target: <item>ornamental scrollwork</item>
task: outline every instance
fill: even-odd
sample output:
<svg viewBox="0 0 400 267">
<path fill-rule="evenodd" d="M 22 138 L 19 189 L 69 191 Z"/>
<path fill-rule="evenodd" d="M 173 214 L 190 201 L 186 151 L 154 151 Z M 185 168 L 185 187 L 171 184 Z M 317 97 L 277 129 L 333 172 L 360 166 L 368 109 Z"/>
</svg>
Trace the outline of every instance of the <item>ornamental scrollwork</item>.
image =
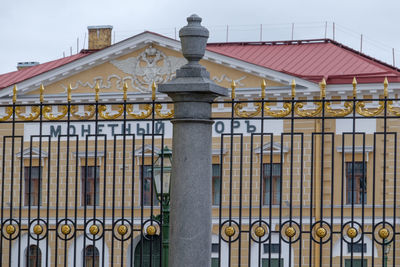
<svg viewBox="0 0 400 267">
<path fill-rule="evenodd" d="M 161 118 L 172 118 L 174 115 L 174 110 L 171 110 L 165 113 L 161 113 L 162 107 L 162 105 L 160 104 L 156 104 L 155 107 L 155 113 Z"/>
<path fill-rule="evenodd" d="M 133 105 L 131 104 L 129 104 L 126 106 L 127 110 L 127 114 L 135 119 L 143 119 L 148 118 L 151 114 L 153 110 L 152 106 L 151 104 L 147 104 L 144 106 L 144 110 L 146 111 L 142 111 L 139 113 L 134 113 L 133 110 Z"/>
<path fill-rule="evenodd" d="M 378 115 L 383 111 L 385 106 L 384 101 L 380 100 L 382 101 L 379 101 L 379 107 L 372 111 L 369 109 L 365 107 L 365 102 L 363 101 L 358 101 L 356 104 L 356 112 L 361 115 L 367 117 L 377 116 Z"/>
<path fill-rule="evenodd" d="M 290 114 L 292 110 L 292 104 L 288 102 L 284 102 L 283 105 L 283 109 L 277 112 L 271 111 L 271 109 L 269 106 L 270 104 L 266 102 L 265 104 L 264 111 L 266 115 L 274 117 L 284 117 Z"/>
<path fill-rule="evenodd" d="M 31 111 L 28 115 L 21 110 L 21 107 L 17 106 L 16 108 L 15 106 L 15 112 L 18 118 L 19 118 L 25 121 L 32 121 L 38 118 L 40 114 L 40 107 L 36 106 L 32 106 Z"/>
<path fill-rule="evenodd" d="M 52 106 L 44 106 L 43 111 L 43 116 L 48 120 L 59 120 L 65 117 L 65 116 L 68 112 L 68 107 L 66 106 L 61 106 L 61 111 L 57 113 L 59 114 L 57 115 L 53 114 L 52 111 Z"/>
<path fill-rule="evenodd" d="M 116 119 L 121 116 L 124 110 L 124 106 L 122 105 L 118 105 L 118 109 L 115 114 L 112 114 L 108 109 L 106 105 L 100 105 L 98 110 L 100 117 L 104 119 L 111 120 Z"/>
<path fill-rule="evenodd" d="M 1 117 L 0 116 L 0 121 L 5 121 L 7 120 L 12 116 L 13 112 L 13 108 L 11 107 L 6 107 L 5 110 L 5 115 Z"/>
<path fill-rule="evenodd" d="M 96 109 L 94 105 L 91 105 L 87 106 L 87 110 L 85 110 L 81 112 L 79 112 L 79 107 L 75 105 L 72 105 L 71 108 L 71 115 L 75 118 L 81 120 L 86 120 L 90 119 L 95 115 Z"/>
<path fill-rule="evenodd" d="M 325 112 L 335 117 L 343 117 L 349 115 L 353 110 L 353 103 L 350 101 L 346 101 L 344 104 L 344 108 L 338 109 L 332 109 L 331 104 L 328 100 L 325 104 Z"/>
<path fill-rule="evenodd" d="M 258 115 L 261 111 L 262 107 L 262 104 L 258 102 L 256 104 L 255 102 L 256 109 L 255 111 L 251 111 L 251 112 L 243 110 L 242 109 L 244 108 L 242 103 L 238 103 L 234 105 L 234 111 L 237 116 L 247 118 L 254 117 Z"/>
<path fill-rule="evenodd" d="M 321 113 L 323 106 L 321 102 L 314 102 L 314 105 L 317 106 L 314 110 L 303 110 L 304 104 L 303 102 L 297 102 L 294 106 L 294 110 L 296 114 L 302 117 L 312 117 L 316 116 Z"/>
</svg>

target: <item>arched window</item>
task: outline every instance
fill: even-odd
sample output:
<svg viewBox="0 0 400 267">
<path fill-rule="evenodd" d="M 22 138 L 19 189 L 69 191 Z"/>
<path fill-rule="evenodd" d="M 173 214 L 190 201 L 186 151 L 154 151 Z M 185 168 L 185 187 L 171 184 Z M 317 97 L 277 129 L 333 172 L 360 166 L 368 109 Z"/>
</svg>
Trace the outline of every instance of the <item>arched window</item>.
<svg viewBox="0 0 400 267">
<path fill-rule="evenodd" d="M 39 247 L 35 245 L 30 245 L 29 248 L 26 249 L 25 254 L 26 259 L 25 262 L 27 267 L 40 267 L 41 265 L 41 257 L 42 259 L 41 251 Z"/>
<path fill-rule="evenodd" d="M 98 249 L 95 246 L 91 245 L 87 245 L 84 252 L 84 267 L 99 267 L 99 253 Z"/>
<path fill-rule="evenodd" d="M 159 236 L 153 236 L 152 240 L 148 240 L 144 238 L 139 242 L 138 243 L 135 249 L 134 258 L 134 265 L 135 267 L 140 266 L 146 267 L 159 267 L 160 265 L 160 243 L 161 241 Z M 151 256 L 151 266 L 150 265 L 150 254 Z M 142 264 L 141 266 L 141 262 L 142 260 Z"/>
</svg>

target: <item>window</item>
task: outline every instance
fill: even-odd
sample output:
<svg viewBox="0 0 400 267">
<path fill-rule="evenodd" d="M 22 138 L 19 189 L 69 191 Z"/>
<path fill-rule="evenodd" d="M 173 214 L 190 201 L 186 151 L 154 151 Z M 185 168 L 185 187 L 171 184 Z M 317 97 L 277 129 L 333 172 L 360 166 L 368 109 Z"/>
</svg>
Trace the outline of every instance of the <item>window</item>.
<svg viewBox="0 0 400 267">
<path fill-rule="evenodd" d="M 285 266 L 283 264 L 284 260 L 282 259 L 264 259 L 266 258 L 262 259 L 262 267 L 277 267 L 281 266 L 281 267 Z"/>
<path fill-rule="evenodd" d="M 273 163 L 273 164 L 264 164 L 263 173 L 264 171 L 263 180 L 263 196 L 264 200 L 263 201 L 264 205 L 268 205 L 270 204 L 275 205 L 279 204 L 280 197 L 281 183 L 281 164 L 279 163 Z M 271 169 L 271 165 L 272 165 L 272 171 Z"/>
<path fill-rule="evenodd" d="M 30 166 L 32 167 L 25 167 L 24 170 L 25 193 L 24 204 L 25 206 L 34 205 L 40 205 L 41 203 L 41 185 L 42 181 L 41 174 L 41 167 L 34 167 Z"/>
<path fill-rule="evenodd" d="M 367 264 L 367 259 L 362 260 L 360 259 L 356 259 L 350 260 L 352 259 L 346 259 L 345 262 L 345 267 L 365 267 L 369 266 Z"/>
<path fill-rule="evenodd" d="M 266 254 L 270 254 L 268 253 L 275 254 L 273 253 L 278 254 L 280 251 L 280 245 L 278 244 L 270 244 L 266 243 L 268 244 L 264 244 L 264 253 Z"/>
<path fill-rule="evenodd" d="M 86 267 L 99 267 L 99 253 L 98 249 L 94 246 L 92 245 L 90 245 L 85 248 L 84 257 L 84 262 L 83 266 Z"/>
<path fill-rule="evenodd" d="M 143 165 L 142 167 L 141 165 L 141 170 L 140 174 L 141 176 L 141 180 L 143 183 L 143 205 L 148 206 L 152 205 L 151 204 L 151 192 L 153 192 L 153 205 L 157 205 L 158 203 L 154 186 L 152 183 L 152 174 L 151 169 L 152 171 L 152 166 L 150 165 Z"/>
<path fill-rule="evenodd" d="M 348 253 L 352 253 L 350 252 L 357 253 L 366 253 L 367 251 L 367 244 L 363 243 L 365 244 L 358 243 L 356 244 L 347 244 L 348 249 Z"/>
<path fill-rule="evenodd" d="M 41 250 L 35 245 L 30 245 L 29 249 L 26 249 L 25 254 L 26 259 L 25 263 L 27 267 L 39 267 L 42 265 L 41 262 Z"/>
<path fill-rule="evenodd" d="M 213 164 L 212 167 L 212 205 L 220 205 L 220 188 L 221 182 L 220 173 L 220 169 L 221 169 L 219 164 Z"/>
<path fill-rule="evenodd" d="M 366 177 L 366 164 L 362 162 L 354 162 L 354 176 L 353 175 L 353 171 L 352 169 L 353 163 L 349 161 L 346 165 L 346 204 L 359 204 L 366 203 L 367 196 Z"/>
<path fill-rule="evenodd" d="M 161 249 L 160 251 L 161 240 L 159 236 L 155 235 L 156 236 L 150 237 L 148 236 L 149 239 L 143 238 L 142 239 L 137 245 L 135 249 L 134 256 L 134 266 L 151 267 L 160 267 L 160 259 Z M 150 258 L 152 263 L 150 266 Z"/>
<path fill-rule="evenodd" d="M 82 182 L 82 205 L 89 205 L 87 206 L 99 205 L 99 187 L 100 189 L 99 178 L 100 168 L 95 166 L 84 166 L 81 168 Z"/>
</svg>

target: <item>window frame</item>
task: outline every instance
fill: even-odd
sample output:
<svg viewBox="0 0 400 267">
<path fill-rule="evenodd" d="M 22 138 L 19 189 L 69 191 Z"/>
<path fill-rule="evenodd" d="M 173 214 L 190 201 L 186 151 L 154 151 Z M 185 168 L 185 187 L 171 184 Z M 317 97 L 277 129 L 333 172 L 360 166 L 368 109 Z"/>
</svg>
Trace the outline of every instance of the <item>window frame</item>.
<svg viewBox="0 0 400 267">
<path fill-rule="evenodd" d="M 358 205 L 367 204 L 367 163 L 366 161 L 351 161 L 345 163 L 345 185 L 346 183 L 345 190 L 346 194 L 345 195 L 346 199 L 345 201 L 345 205 L 353 205 L 351 204 Z M 358 164 L 364 164 L 361 168 L 363 172 L 356 172 L 360 169 Z M 355 164 L 354 177 L 353 175 L 353 171 L 351 166 L 354 166 Z M 361 188 L 364 187 L 364 189 Z"/>
<path fill-rule="evenodd" d="M 81 206 L 99 206 L 100 204 L 100 166 L 81 166 Z M 92 193 L 94 194 L 90 197 L 92 198 L 94 203 L 92 205 L 91 203 L 87 204 L 87 195 L 88 193 Z M 87 191 L 86 186 L 90 182 L 89 187 L 93 189 L 93 192 L 89 191 Z M 86 169 L 90 170 L 88 169 L 92 169 L 93 167 L 93 171 L 87 171 L 88 175 L 86 175 Z M 96 179 L 94 176 L 96 172 Z M 91 175 L 89 177 L 89 174 L 93 174 Z"/>
<path fill-rule="evenodd" d="M 282 177 L 282 163 L 263 163 L 263 171 L 262 198 L 263 198 L 262 202 L 264 206 L 275 205 L 279 205 L 281 195 Z M 272 166 L 272 178 L 268 178 L 271 172 L 271 169 L 267 171 L 267 166 Z M 279 169 L 279 174 L 274 175 L 274 166 L 277 166 L 278 171 Z M 269 198 L 266 198 L 267 190 L 272 189 L 272 194 L 270 191 L 269 194 Z M 272 186 L 269 182 L 268 184 L 268 189 L 267 186 L 267 180 L 271 181 L 272 180 Z M 270 199 L 272 200 L 272 203 L 270 203 Z M 277 186 L 278 181 L 279 181 L 279 185 Z"/>
<path fill-rule="evenodd" d="M 24 205 L 25 207 L 32 206 L 41 206 L 42 204 L 42 195 L 43 167 L 41 166 L 25 166 L 24 169 Z M 37 177 L 33 175 L 32 169 L 39 169 L 38 175 Z M 31 200 L 32 195 L 35 196 L 36 200 L 32 201 Z M 32 192 L 32 189 L 36 189 L 34 190 Z"/>
</svg>

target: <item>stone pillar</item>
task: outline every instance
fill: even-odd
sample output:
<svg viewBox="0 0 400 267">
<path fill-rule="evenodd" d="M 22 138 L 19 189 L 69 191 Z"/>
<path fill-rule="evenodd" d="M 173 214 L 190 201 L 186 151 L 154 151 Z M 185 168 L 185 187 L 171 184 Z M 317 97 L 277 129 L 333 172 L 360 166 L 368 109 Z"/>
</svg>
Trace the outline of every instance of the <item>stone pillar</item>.
<svg viewBox="0 0 400 267">
<path fill-rule="evenodd" d="M 219 86 L 210 80 L 208 71 L 198 63 L 204 55 L 209 33 L 207 29 L 201 25 L 201 18 L 195 14 L 187 18 L 188 24 L 179 31 L 182 47 L 182 53 L 189 63 L 177 70 L 175 79 L 168 83 L 159 85 L 159 91 L 168 94 L 174 102 L 175 117 L 172 121 L 173 125 L 173 156 L 170 201 L 170 238 L 169 267 L 206 267 L 211 266 L 211 230 L 212 226 L 211 209 L 211 159 L 212 155 L 211 150 L 212 135 L 211 102 L 218 96 L 227 96 L 227 89 Z"/>
</svg>

